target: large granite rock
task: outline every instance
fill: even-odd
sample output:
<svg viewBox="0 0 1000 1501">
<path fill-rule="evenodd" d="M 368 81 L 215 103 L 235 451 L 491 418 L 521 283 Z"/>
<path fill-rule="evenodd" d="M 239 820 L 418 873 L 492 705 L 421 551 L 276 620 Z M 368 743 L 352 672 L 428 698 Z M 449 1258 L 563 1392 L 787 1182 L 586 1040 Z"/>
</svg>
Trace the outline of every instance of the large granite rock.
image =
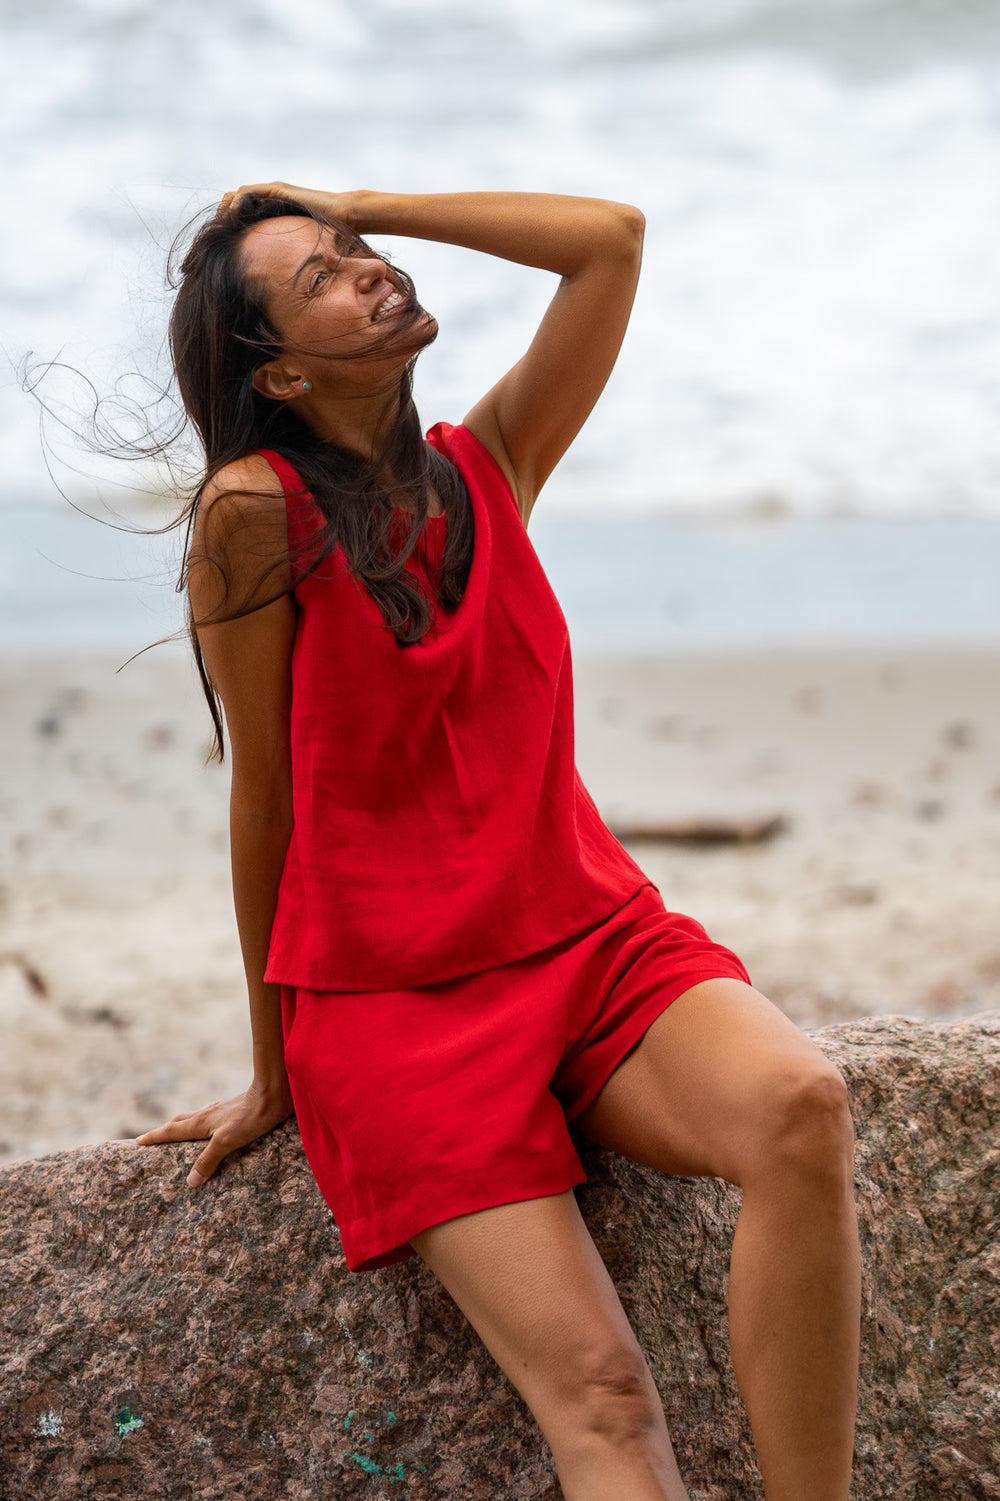
<svg viewBox="0 0 1000 1501">
<path fill-rule="evenodd" d="M 212 1189 L 191 1193 L 184 1186 L 191 1145 L 144 1149 L 116 1142 L 25 1161 L 0 1173 L 3 1290 L 1 1494 L 26 1501 L 122 1497 L 135 1501 L 337 1501 L 341 1498 L 558 1498 L 549 1452 L 529 1413 L 459 1311 L 418 1258 L 368 1275 L 346 1271 L 335 1226 L 312 1182 L 293 1121 L 224 1164 Z M 998 1375 L 998 1083 L 1000 1012 L 963 1023 L 927 1025 L 892 1017 L 812 1033 L 849 1080 L 858 1134 L 857 1181 L 864 1251 L 863 1364 L 854 1495 L 856 1501 L 1000 1498 L 1000 1379 Z M 730 1501 L 762 1494 L 729 1362 L 725 1307 L 728 1254 L 740 1193 L 719 1180 L 670 1178 L 582 1144 L 589 1182 L 576 1190 L 584 1216 L 608 1264 L 659 1385 L 681 1466 L 693 1495 Z"/>
</svg>

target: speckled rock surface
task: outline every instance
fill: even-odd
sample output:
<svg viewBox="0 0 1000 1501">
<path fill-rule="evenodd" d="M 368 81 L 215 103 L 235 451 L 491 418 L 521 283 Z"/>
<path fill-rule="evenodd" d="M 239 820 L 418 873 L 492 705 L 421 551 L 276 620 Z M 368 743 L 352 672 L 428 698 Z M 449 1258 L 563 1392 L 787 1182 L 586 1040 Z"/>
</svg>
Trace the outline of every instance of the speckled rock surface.
<svg viewBox="0 0 1000 1501">
<path fill-rule="evenodd" d="M 312 1181 L 293 1121 L 223 1164 L 212 1191 L 190 1193 L 183 1186 L 191 1145 L 148 1149 L 113 1142 L 14 1164 L 0 1174 L 3 1329 L 0 1353 L 0 1496 L 26 1501 L 273 1501 L 331 1501 L 335 1498 L 559 1498 L 550 1453 L 525 1405 L 492 1361 L 460 1311 L 418 1259 L 364 1275 L 346 1271 L 335 1226 Z M 996 1232 L 1000 1175 L 1000 1013 L 961 1023 L 926 1025 L 891 1016 L 812 1033 L 849 1080 L 858 1135 L 857 1180 L 865 1267 L 862 1376 L 855 1501 L 969 1501 L 1000 1497 L 1000 1249 Z M 744 1415 L 730 1371 L 725 1311 L 728 1254 L 740 1193 L 718 1180 L 669 1178 L 580 1143 L 590 1181 L 575 1192 L 659 1384 L 683 1473 L 693 1496 L 729 1501 L 762 1496 Z"/>
</svg>

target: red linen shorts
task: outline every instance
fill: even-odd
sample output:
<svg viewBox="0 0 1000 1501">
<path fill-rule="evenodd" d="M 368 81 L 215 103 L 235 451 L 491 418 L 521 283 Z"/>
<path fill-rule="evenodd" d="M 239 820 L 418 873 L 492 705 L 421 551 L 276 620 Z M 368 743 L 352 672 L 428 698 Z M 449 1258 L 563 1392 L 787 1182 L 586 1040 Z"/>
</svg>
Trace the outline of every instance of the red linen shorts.
<svg viewBox="0 0 1000 1501">
<path fill-rule="evenodd" d="M 339 1231 L 348 1270 L 371 1271 L 414 1256 L 409 1237 L 447 1219 L 516 1200 L 558 1194 L 587 1179 L 566 1124 L 592 1102 L 618 1064 L 639 1041 L 651 1022 L 684 991 L 703 980 L 727 975 L 752 984 L 742 961 L 692 917 L 666 910 L 659 890 L 650 882 L 612 915 L 569 939 L 506 965 L 414 989 L 383 992 L 320 991 L 287 985 L 281 987 L 286 1066 L 306 1157 Z"/>
</svg>

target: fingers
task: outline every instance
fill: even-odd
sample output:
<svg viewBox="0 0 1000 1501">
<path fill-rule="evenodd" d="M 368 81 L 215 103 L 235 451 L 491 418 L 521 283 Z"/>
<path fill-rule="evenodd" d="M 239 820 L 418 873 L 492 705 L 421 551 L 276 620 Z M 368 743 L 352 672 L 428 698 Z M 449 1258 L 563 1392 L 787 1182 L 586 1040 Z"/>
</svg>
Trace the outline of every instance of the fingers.
<svg viewBox="0 0 1000 1501">
<path fill-rule="evenodd" d="M 207 1118 L 214 1106 L 210 1106 L 205 1109 L 176 1115 L 168 1123 L 150 1130 L 135 1138 L 138 1145 L 153 1145 L 173 1141 L 194 1140 L 208 1138 L 212 1133 L 212 1128 Z"/>
<path fill-rule="evenodd" d="M 187 1179 L 188 1186 L 196 1187 L 207 1181 L 215 1172 L 223 1158 L 272 1129 L 292 1113 L 292 1100 L 271 1102 L 264 1107 L 258 1098 L 251 1091 L 224 1102 L 216 1102 L 200 1110 L 177 1115 L 164 1125 L 149 1131 L 135 1138 L 136 1145 L 146 1146 L 179 1141 L 208 1139 L 208 1144 L 195 1161 Z"/>
<path fill-rule="evenodd" d="M 197 1187 L 207 1181 L 214 1173 L 219 1164 L 230 1151 L 234 1150 L 237 1144 L 226 1139 L 221 1132 L 216 1132 L 212 1138 L 209 1145 L 197 1158 L 190 1171 L 186 1181 L 188 1186 Z"/>
<path fill-rule="evenodd" d="M 229 210 L 233 208 L 237 200 L 243 193 L 247 191 L 244 187 L 239 189 L 226 192 L 222 197 L 217 207 L 215 217 L 218 219 L 226 214 Z"/>
<path fill-rule="evenodd" d="M 135 1138 L 136 1145 L 147 1146 L 172 1142 L 205 1139 L 209 1139 L 209 1144 L 196 1160 L 186 1181 L 189 1186 L 199 1186 L 212 1176 L 220 1162 L 238 1143 L 230 1140 L 221 1130 L 215 1129 L 204 1118 L 208 1111 L 198 1111 L 175 1117 L 163 1126 L 151 1130 Z"/>
<path fill-rule="evenodd" d="M 282 182 L 271 182 L 267 183 L 240 186 L 237 190 L 230 191 L 224 194 L 217 209 L 217 214 L 223 213 L 237 205 L 244 196 L 251 195 L 282 197 L 293 196 L 289 185 Z"/>
</svg>

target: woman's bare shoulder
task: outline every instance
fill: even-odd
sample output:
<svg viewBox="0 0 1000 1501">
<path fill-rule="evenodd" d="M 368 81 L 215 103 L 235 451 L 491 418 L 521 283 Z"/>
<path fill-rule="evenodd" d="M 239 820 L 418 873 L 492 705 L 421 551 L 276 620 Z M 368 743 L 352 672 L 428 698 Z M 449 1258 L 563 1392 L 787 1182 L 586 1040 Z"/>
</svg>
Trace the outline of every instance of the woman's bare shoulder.
<svg viewBox="0 0 1000 1501">
<path fill-rule="evenodd" d="M 257 499 L 263 502 L 284 502 L 284 487 L 281 479 L 265 456 L 259 453 L 251 453 L 226 463 L 207 479 L 201 493 L 200 506 L 206 507 L 214 504 L 225 496 L 231 497 L 235 508 Z"/>
<path fill-rule="evenodd" d="M 201 492 L 194 522 L 189 583 L 192 591 L 208 595 L 197 602 L 205 607 L 218 591 L 209 586 L 209 577 L 220 569 L 228 577 L 232 593 L 246 606 L 289 590 L 288 527 L 284 490 L 281 480 L 264 456 L 253 453 L 228 462 L 208 478 Z M 208 564 L 200 590 L 195 588 L 198 564 Z"/>
</svg>

